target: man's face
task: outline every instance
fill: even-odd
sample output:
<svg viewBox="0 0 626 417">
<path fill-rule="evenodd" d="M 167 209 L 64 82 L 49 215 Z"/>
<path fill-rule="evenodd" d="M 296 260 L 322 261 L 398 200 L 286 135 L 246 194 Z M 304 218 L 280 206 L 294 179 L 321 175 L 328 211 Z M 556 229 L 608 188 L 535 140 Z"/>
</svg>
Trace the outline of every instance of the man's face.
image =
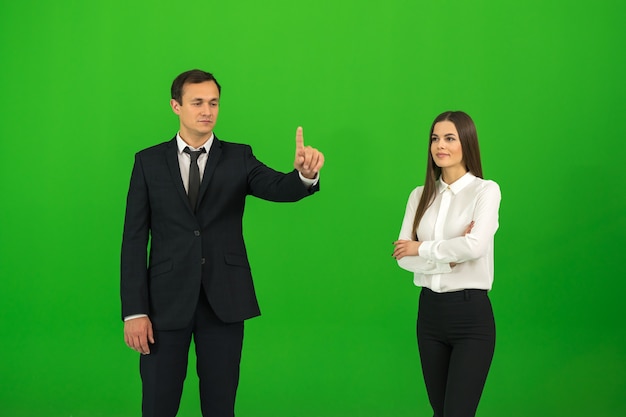
<svg viewBox="0 0 626 417">
<path fill-rule="evenodd" d="M 179 116 L 180 122 L 180 132 L 183 139 L 192 141 L 200 139 L 207 139 L 212 132 L 217 120 L 219 109 L 219 92 L 216 84 L 213 80 L 200 83 L 187 83 L 183 85 L 182 103 L 178 103 L 176 100 L 172 99 L 170 103 L 173 111 Z"/>
</svg>

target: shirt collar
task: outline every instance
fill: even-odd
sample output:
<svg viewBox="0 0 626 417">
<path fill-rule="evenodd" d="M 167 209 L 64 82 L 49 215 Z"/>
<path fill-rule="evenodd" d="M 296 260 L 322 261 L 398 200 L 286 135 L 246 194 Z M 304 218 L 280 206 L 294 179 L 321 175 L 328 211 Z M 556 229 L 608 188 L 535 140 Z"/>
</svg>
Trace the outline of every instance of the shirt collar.
<svg viewBox="0 0 626 417">
<path fill-rule="evenodd" d="M 189 147 L 190 149 L 195 151 L 200 149 L 201 148 L 205 148 L 207 155 L 210 149 L 213 142 L 214 136 L 213 132 L 209 139 L 202 145 L 198 148 L 194 148 L 189 145 L 184 141 L 180 135 L 179 131 L 176 136 L 176 139 L 178 151 L 179 154 L 182 154 L 185 147 Z"/>
<path fill-rule="evenodd" d="M 451 185 L 446 184 L 441 177 L 438 179 L 437 186 L 439 193 L 443 193 L 446 189 L 451 189 L 452 193 L 456 195 L 476 178 L 474 175 L 469 172 L 465 174 Z"/>
</svg>

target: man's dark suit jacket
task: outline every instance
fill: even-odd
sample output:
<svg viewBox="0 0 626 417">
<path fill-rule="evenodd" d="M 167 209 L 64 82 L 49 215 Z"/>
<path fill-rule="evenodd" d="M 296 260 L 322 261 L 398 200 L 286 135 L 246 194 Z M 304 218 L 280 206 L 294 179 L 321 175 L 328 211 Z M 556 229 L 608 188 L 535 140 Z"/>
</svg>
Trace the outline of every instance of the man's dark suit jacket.
<svg viewBox="0 0 626 417">
<path fill-rule="evenodd" d="M 195 214 L 190 206 L 181 177 L 177 153 L 176 138 L 136 153 L 128 194 L 121 255 L 121 285 L 122 317 L 137 314 L 148 314 L 155 330 L 172 330 L 186 327 L 191 321 L 195 311 L 201 288 L 204 288 L 209 301 L 217 316 L 224 322 L 238 322 L 260 314 L 242 233 L 242 220 L 246 196 L 251 195 L 270 201 L 287 202 L 300 200 L 318 190 L 318 186 L 307 189 L 296 170 L 285 175 L 266 166 L 255 158 L 249 146 L 221 141 L 214 137 L 201 185 Z"/>
</svg>

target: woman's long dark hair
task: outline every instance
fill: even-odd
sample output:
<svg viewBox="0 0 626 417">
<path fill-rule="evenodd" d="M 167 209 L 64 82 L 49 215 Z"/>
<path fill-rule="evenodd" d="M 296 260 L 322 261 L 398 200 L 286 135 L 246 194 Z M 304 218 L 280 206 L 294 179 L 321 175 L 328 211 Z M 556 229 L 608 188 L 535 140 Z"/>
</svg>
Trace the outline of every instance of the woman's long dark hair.
<svg viewBox="0 0 626 417">
<path fill-rule="evenodd" d="M 447 111 L 436 117 L 431 126 L 428 144 L 428 156 L 426 174 L 424 189 L 419 201 L 413 225 L 413 237 L 418 241 L 417 232 L 417 228 L 425 212 L 434 200 L 436 193 L 436 180 L 441 176 L 441 168 L 436 165 L 431 154 L 431 146 L 433 130 L 436 124 L 443 121 L 451 121 L 455 126 L 458 133 L 462 148 L 463 161 L 467 170 L 476 177 L 483 178 L 483 175 L 478 140 L 476 128 L 470 116 L 461 111 Z"/>
</svg>

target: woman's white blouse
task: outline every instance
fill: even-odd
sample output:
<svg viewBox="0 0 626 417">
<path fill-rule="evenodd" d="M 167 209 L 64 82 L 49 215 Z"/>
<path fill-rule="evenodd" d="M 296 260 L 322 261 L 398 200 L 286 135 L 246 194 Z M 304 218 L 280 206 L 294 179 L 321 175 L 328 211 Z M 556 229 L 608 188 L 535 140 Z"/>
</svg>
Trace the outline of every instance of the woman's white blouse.
<svg viewBox="0 0 626 417">
<path fill-rule="evenodd" d="M 501 196 L 498 184 L 492 181 L 480 179 L 469 173 L 466 174 L 449 186 L 440 179 L 436 183 L 436 195 L 432 204 L 426 211 L 417 229 L 418 240 L 422 243 L 419 249 L 419 256 L 406 256 L 398 261 L 399 266 L 414 273 L 414 285 L 427 287 L 436 292 L 450 292 L 465 289 L 491 289 L 494 275 L 494 236 L 498 226 L 498 212 Z M 412 231 L 413 223 L 420 196 L 423 191 L 423 185 L 413 190 L 409 197 L 399 239 L 411 241 L 414 237 Z M 474 225 L 470 233 L 463 235 L 472 220 Z M 457 263 L 452 268 L 449 263 Z"/>
</svg>

